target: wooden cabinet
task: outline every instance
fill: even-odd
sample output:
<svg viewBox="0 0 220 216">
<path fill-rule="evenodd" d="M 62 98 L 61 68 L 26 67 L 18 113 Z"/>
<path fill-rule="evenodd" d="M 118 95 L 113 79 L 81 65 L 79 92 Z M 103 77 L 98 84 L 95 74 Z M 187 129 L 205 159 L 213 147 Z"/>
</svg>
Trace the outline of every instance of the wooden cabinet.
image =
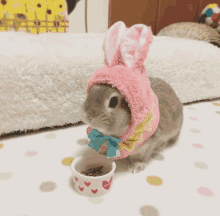
<svg viewBox="0 0 220 216">
<path fill-rule="evenodd" d="M 197 22 L 200 14 L 204 7 L 209 4 L 214 3 L 209 0 L 147 0 L 135 0 L 137 1 L 129 0 L 109 0 L 109 27 L 118 21 L 122 21 L 129 27 L 135 24 L 140 23 L 147 24 L 145 25 L 151 26 L 153 33 L 156 34 L 164 27 L 173 23 L 180 22 Z"/>
</svg>

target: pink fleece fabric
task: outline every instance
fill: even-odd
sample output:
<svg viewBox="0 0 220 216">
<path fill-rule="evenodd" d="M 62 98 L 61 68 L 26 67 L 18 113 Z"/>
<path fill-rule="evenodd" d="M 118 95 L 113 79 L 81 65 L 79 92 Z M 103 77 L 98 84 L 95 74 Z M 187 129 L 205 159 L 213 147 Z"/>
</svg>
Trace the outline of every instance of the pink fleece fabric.
<svg viewBox="0 0 220 216">
<path fill-rule="evenodd" d="M 94 84 L 103 83 L 107 83 L 115 86 L 126 99 L 130 107 L 132 123 L 126 132 L 120 138 L 122 142 L 126 142 L 126 139 L 133 134 L 137 126 L 145 119 L 151 108 L 153 101 L 156 105 L 154 112 L 157 117 L 152 123 L 153 129 L 151 133 L 148 132 L 143 134 L 143 142 L 147 139 L 155 132 L 159 122 L 159 113 L 158 100 L 151 88 L 149 80 L 147 76 L 146 70 L 143 64 L 149 51 L 149 47 L 153 40 L 151 28 L 145 26 L 141 24 L 129 28 L 124 28 L 124 24 L 121 22 L 117 22 L 112 28 L 107 31 L 111 32 L 107 36 L 106 42 L 112 46 L 107 48 L 105 61 L 106 65 L 94 72 L 88 83 L 87 95 Z M 113 158 L 116 159 L 127 157 L 130 153 L 123 149 L 119 158 Z M 117 34 L 121 34 L 121 38 L 115 38 Z M 136 147 L 141 145 L 144 142 L 135 144 Z"/>
</svg>

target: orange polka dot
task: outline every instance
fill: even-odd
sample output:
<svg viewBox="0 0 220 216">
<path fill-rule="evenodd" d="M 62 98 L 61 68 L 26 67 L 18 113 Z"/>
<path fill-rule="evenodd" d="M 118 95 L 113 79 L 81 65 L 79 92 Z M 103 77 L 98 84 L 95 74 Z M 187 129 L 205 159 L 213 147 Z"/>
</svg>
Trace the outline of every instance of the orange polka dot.
<svg viewBox="0 0 220 216">
<path fill-rule="evenodd" d="M 158 178 L 160 177 L 154 176 L 148 176 L 147 178 L 147 182 L 151 184 L 152 185 L 161 185 L 163 183 L 162 179 Z"/>
<path fill-rule="evenodd" d="M 65 165 L 70 166 L 72 164 L 73 160 L 73 158 L 71 157 L 67 157 L 69 158 L 66 158 L 62 160 L 62 164 Z"/>
<path fill-rule="evenodd" d="M 213 103 L 213 105 L 218 106 L 220 106 L 220 103 Z"/>
</svg>

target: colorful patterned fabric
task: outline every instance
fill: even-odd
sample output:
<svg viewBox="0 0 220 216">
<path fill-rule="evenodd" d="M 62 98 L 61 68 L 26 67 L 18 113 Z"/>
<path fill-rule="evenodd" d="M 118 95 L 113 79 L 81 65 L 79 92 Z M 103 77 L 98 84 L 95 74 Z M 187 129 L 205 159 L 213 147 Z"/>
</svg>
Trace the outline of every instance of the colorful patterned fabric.
<svg viewBox="0 0 220 216">
<path fill-rule="evenodd" d="M 214 28 L 216 28 L 216 29 L 220 34 L 220 8 L 218 4 L 210 4 L 206 6 L 201 13 L 200 17 L 199 22 L 204 23 L 205 23 L 210 26 Z"/>
</svg>

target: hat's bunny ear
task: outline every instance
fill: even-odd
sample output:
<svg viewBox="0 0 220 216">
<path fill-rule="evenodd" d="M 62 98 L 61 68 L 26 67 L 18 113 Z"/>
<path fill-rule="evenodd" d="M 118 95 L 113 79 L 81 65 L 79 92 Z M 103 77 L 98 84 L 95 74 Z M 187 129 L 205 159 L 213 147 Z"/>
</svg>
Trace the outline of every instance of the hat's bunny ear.
<svg viewBox="0 0 220 216">
<path fill-rule="evenodd" d="M 118 60 L 119 50 L 119 49 L 121 38 L 126 29 L 126 27 L 124 23 L 120 21 L 116 23 L 108 29 L 104 43 L 104 44 L 105 60 L 107 65 L 111 66 L 119 64 Z"/>
<path fill-rule="evenodd" d="M 149 52 L 149 47 L 152 42 L 153 38 L 153 35 L 150 27 L 148 27 L 142 24 L 137 24 L 128 29 L 127 29 L 122 38 L 121 41 L 120 49 L 122 58 L 124 63 L 127 67 L 139 67 L 143 66 L 143 64 L 147 56 L 148 50 Z"/>
</svg>

